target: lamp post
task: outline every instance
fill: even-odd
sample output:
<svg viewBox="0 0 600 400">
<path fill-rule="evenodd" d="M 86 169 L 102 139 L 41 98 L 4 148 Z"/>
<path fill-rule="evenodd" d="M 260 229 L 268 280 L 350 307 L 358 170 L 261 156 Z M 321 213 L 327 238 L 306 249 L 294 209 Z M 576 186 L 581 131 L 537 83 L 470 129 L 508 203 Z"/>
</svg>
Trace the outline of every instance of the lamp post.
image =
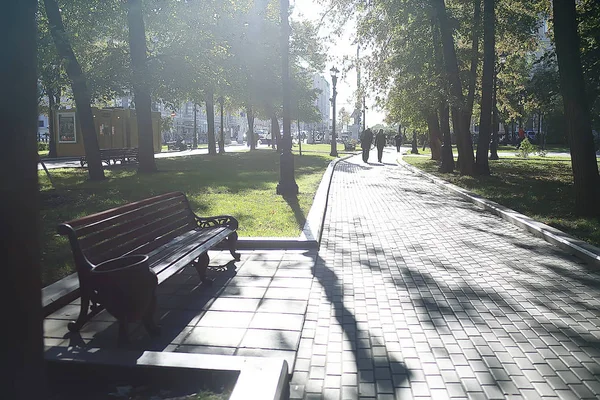
<svg viewBox="0 0 600 400">
<path fill-rule="evenodd" d="M 367 129 L 366 124 L 366 112 L 367 108 L 366 103 L 366 99 L 363 95 L 363 131 Z"/>
<path fill-rule="evenodd" d="M 197 138 L 198 140 L 197 131 L 197 105 L 194 101 L 193 105 L 194 107 L 193 118 L 194 116 L 193 137 L 193 146 L 192 144 L 193 149 L 197 149 L 198 145 L 198 143 Z"/>
<path fill-rule="evenodd" d="M 276 193 L 285 197 L 292 197 L 298 195 L 298 186 L 296 183 L 294 175 L 294 160 L 292 152 L 291 125 L 291 87 L 289 73 L 289 43 L 290 29 L 288 17 L 289 15 L 289 0 L 280 0 L 281 34 L 282 74 L 283 104 L 283 135 L 281 143 L 280 168 L 280 179 L 276 189 Z"/>
<path fill-rule="evenodd" d="M 338 157 L 337 149 L 336 130 L 336 102 L 337 92 L 336 88 L 337 80 L 337 75 L 339 71 L 335 66 L 330 69 L 333 88 L 332 102 L 333 110 L 332 134 L 331 139 L 331 150 L 330 155 L 334 157 Z"/>
<path fill-rule="evenodd" d="M 506 61 L 506 55 L 502 54 L 499 57 L 499 62 L 497 66 L 494 71 L 493 90 L 493 103 L 492 126 L 492 139 L 490 149 L 490 160 L 498 160 L 499 158 L 497 150 L 498 150 L 499 139 L 498 136 L 498 123 L 497 96 L 497 76 L 502 70 Z"/>
<path fill-rule="evenodd" d="M 225 153 L 224 144 L 224 118 L 223 114 L 224 106 L 224 100 L 223 96 L 218 97 L 218 101 L 220 104 L 220 126 L 219 147 L 219 154 L 223 154 Z"/>
</svg>

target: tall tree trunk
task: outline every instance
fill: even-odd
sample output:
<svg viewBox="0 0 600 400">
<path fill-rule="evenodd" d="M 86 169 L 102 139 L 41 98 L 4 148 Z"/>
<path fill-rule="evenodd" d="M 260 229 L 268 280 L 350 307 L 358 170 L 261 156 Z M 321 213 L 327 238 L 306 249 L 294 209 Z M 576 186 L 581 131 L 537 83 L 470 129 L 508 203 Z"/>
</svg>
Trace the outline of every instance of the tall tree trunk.
<svg viewBox="0 0 600 400">
<path fill-rule="evenodd" d="M 474 159 L 472 141 L 468 128 L 465 124 L 466 107 L 462 90 L 462 84 L 460 80 L 458 64 L 452 31 L 447 16 L 444 0 L 431 0 L 434 11 L 438 19 L 444 58 L 444 63 L 448 80 L 450 94 L 453 100 L 452 109 L 452 118 L 454 129 L 457 139 L 457 145 L 459 153 L 459 170 L 461 174 L 468 175 L 473 175 L 474 171 Z"/>
<path fill-rule="evenodd" d="M 484 11 L 483 14 L 484 36 L 484 57 L 482 81 L 482 91 L 479 133 L 476 161 L 476 170 L 479 175 L 489 175 L 490 173 L 488 158 L 488 154 L 490 143 L 492 123 L 493 93 L 495 65 L 495 21 L 494 0 L 483 0 Z"/>
<path fill-rule="evenodd" d="M 248 129 L 247 142 L 249 145 L 251 150 L 255 150 L 254 129 L 254 114 L 252 109 L 251 106 L 247 106 L 246 109 L 247 118 L 249 130 Z"/>
<path fill-rule="evenodd" d="M 55 119 L 56 109 L 56 99 L 55 94 L 53 89 L 48 89 L 48 99 L 49 103 L 48 118 L 49 125 L 48 126 L 49 129 L 48 144 L 49 151 L 48 156 L 50 158 L 57 158 L 56 135 Z"/>
<path fill-rule="evenodd" d="M 2 200 L 0 211 L 0 225 L 2 229 L 2 239 L 0 243 L 0 253 L 2 257 L 2 285 L 5 302 L 3 319 L 11 326 L 6 325 L 3 334 L 4 344 L 0 361 L 2 376 L 2 398 L 20 400 L 45 398 L 45 372 L 41 299 L 40 228 L 40 208 L 37 165 L 38 161 L 37 144 L 37 117 L 36 28 L 37 0 L 11 0 L 3 2 L 0 32 L 6 40 L 3 48 L 7 55 L 0 65 L 0 86 L 4 92 L 0 99 L 0 135 L 5 151 L 0 159 L 1 177 L 0 193 Z"/>
<path fill-rule="evenodd" d="M 440 124 L 443 140 L 443 145 L 441 151 L 442 160 L 442 164 L 440 170 L 442 172 L 448 173 L 454 171 L 455 166 L 452 148 L 452 143 L 451 139 L 449 109 L 447 102 L 443 100 L 439 107 L 439 114 Z"/>
<path fill-rule="evenodd" d="M 206 94 L 206 107 L 208 130 L 208 153 L 211 155 L 216 155 L 217 153 L 216 147 L 215 130 L 215 124 L 214 101 L 214 93 L 210 89 Z"/>
<path fill-rule="evenodd" d="M 431 151 L 431 160 L 441 160 L 441 140 L 440 127 L 438 118 L 437 114 L 435 110 L 430 110 L 427 114 L 427 121 L 429 136 L 429 140 Z"/>
<path fill-rule="evenodd" d="M 271 117 L 271 132 L 272 130 L 271 138 L 273 146 L 273 148 L 277 148 L 277 151 L 281 151 L 281 146 L 280 129 L 277 116 L 274 113 Z"/>
<path fill-rule="evenodd" d="M 467 99 L 467 104 L 465 116 L 469 118 L 465 120 L 465 124 L 470 127 L 471 123 L 471 118 L 473 111 L 474 97 L 477 79 L 477 70 L 479 63 L 479 40 L 481 29 L 481 0 L 473 0 L 474 12 L 472 34 L 471 63 L 470 68 Z"/>
<path fill-rule="evenodd" d="M 154 157 L 152 117 L 151 112 L 151 99 L 148 82 L 147 50 L 141 0 L 127 0 L 128 12 L 129 42 L 132 69 L 134 97 L 137 121 L 139 150 L 139 163 L 138 172 L 147 173 L 154 172 L 157 170 Z"/>
<path fill-rule="evenodd" d="M 575 212 L 583 216 L 596 216 L 600 215 L 599 199 L 600 183 L 592 133 L 589 107 L 587 100 L 579 50 L 580 46 L 577 30 L 577 22 L 575 0 L 553 0 L 554 32 L 560 79 L 560 83 L 564 106 L 567 129 L 569 139 L 574 182 L 575 204 Z"/>
<path fill-rule="evenodd" d="M 56 0 L 44 0 L 45 8 L 51 33 L 59 55 L 65 62 L 66 71 L 71 83 L 72 90 L 76 105 L 77 115 L 81 129 L 90 180 L 100 180 L 104 179 L 104 172 L 101 161 L 97 135 L 94 122 L 93 113 L 91 107 L 91 100 L 90 93 L 88 89 L 85 76 L 80 65 L 77 60 L 72 48 L 65 30 L 59 8 Z"/>
</svg>

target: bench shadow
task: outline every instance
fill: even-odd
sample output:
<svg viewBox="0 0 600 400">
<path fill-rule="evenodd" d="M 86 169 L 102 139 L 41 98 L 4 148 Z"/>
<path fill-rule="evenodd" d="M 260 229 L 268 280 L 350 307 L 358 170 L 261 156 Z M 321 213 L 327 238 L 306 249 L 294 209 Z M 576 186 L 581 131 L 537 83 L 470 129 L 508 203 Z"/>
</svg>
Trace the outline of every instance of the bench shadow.
<svg viewBox="0 0 600 400">
<path fill-rule="evenodd" d="M 207 273 L 208 277 L 214 279 L 212 285 L 202 283 L 193 268 L 187 267 L 180 273 L 170 278 L 157 288 L 157 307 L 154 318 L 161 328 L 160 336 L 150 336 L 140 322 L 129 323 L 129 335 L 130 343 L 122 345 L 118 344 L 118 323 L 114 322 L 109 326 L 95 334 L 92 339 L 87 340 L 78 332 L 69 332 L 64 337 L 68 342 L 68 348 L 89 349 L 115 349 L 145 351 L 163 351 L 173 344 L 177 337 L 186 334 L 186 328 L 198 322 L 204 314 L 206 309 L 212 304 L 227 287 L 237 286 L 231 281 L 237 274 L 235 266 L 236 261 L 232 260 L 224 264 L 215 266 L 209 266 Z M 177 282 L 184 279 L 185 283 Z M 94 322 L 93 318 L 88 324 Z M 179 294 L 184 290 L 184 294 Z"/>
</svg>

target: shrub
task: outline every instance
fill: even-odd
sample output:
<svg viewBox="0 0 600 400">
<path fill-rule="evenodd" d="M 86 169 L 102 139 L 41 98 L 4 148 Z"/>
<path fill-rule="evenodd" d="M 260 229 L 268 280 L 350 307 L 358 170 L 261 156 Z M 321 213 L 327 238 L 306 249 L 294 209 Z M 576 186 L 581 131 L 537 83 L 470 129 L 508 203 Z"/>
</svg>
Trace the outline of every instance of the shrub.
<svg viewBox="0 0 600 400">
<path fill-rule="evenodd" d="M 48 149 L 48 144 L 43 142 L 38 142 L 38 151 L 47 151 Z"/>
<path fill-rule="evenodd" d="M 535 147 L 531 144 L 527 138 L 525 138 L 521 143 L 517 155 L 525 159 L 529 157 L 529 155 L 535 153 Z"/>
</svg>

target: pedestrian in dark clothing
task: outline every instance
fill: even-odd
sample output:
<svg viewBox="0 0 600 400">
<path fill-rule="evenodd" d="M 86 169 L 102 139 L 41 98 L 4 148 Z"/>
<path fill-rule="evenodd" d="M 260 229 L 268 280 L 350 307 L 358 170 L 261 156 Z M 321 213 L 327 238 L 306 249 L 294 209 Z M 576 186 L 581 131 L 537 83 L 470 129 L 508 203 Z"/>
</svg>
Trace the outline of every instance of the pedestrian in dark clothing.
<svg viewBox="0 0 600 400">
<path fill-rule="evenodd" d="M 361 140 L 362 156 L 363 162 L 368 163 L 369 154 L 370 150 L 373 140 L 373 134 L 370 128 L 367 128 L 361 135 Z"/>
<path fill-rule="evenodd" d="M 376 136 L 375 140 L 375 144 L 377 148 L 378 162 L 382 164 L 382 158 L 383 150 L 386 144 L 386 138 L 383 129 L 380 129 Z"/>
<path fill-rule="evenodd" d="M 401 150 L 402 141 L 402 137 L 401 133 L 399 133 L 395 135 L 394 140 L 395 138 L 395 143 L 397 151 L 398 152 L 402 151 Z"/>
</svg>

